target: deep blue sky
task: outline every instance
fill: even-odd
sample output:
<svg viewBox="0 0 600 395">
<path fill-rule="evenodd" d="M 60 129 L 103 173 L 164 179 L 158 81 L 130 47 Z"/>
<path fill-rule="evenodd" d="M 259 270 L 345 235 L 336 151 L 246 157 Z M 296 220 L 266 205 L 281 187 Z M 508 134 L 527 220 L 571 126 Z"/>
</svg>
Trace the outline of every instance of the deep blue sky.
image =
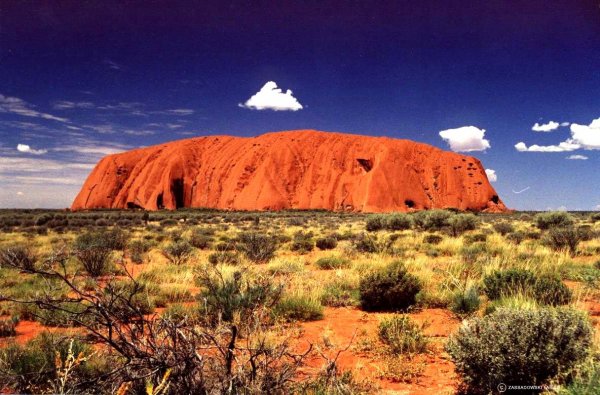
<svg viewBox="0 0 600 395">
<path fill-rule="evenodd" d="M 518 152 L 514 144 L 556 145 L 570 138 L 570 125 L 546 133 L 532 131 L 533 123 L 562 122 L 589 125 L 600 116 L 600 2 L 580 0 L 363 2 L 316 2 L 312 8 L 300 2 L 194 2 L 45 2 L 5 1 L 0 6 L 0 207 L 67 207 L 92 166 L 105 153 L 203 134 L 257 135 L 269 131 L 306 128 L 412 139 L 450 149 L 438 132 L 470 125 L 484 130 L 492 148 L 468 153 L 479 158 L 486 168 L 495 170 L 498 180 L 493 184 L 508 206 L 518 209 L 593 209 L 600 205 L 600 152 L 593 143 L 568 152 Z M 284 91 L 290 88 L 304 109 L 297 111 L 256 110 L 239 107 L 269 81 L 275 81 Z M 587 136 L 596 142 L 600 128 L 590 128 Z M 570 155 L 583 155 L 588 160 L 568 160 Z"/>
</svg>

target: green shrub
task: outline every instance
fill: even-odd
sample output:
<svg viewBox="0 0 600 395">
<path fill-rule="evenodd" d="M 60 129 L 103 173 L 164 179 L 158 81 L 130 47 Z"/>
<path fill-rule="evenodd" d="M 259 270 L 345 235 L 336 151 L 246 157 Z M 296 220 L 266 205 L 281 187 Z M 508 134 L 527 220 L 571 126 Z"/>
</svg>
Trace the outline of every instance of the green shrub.
<svg viewBox="0 0 600 395">
<path fill-rule="evenodd" d="M 561 251 L 567 249 L 573 257 L 576 253 L 578 244 L 584 239 L 584 234 L 580 230 L 570 226 L 565 227 L 553 228 L 547 233 L 546 242 L 553 250 Z"/>
<path fill-rule="evenodd" d="M 455 292 L 452 298 L 450 305 L 450 310 L 458 315 L 468 315 L 473 313 L 477 311 L 481 304 L 478 288 L 472 286 L 465 289 Z"/>
<path fill-rule="evenodd" d="M 146 240 L 134 240 L 129 243 L 128 248 L 129 254 L 132 262 L 137 263 L 142 263 L 144 259 L 144 254 L 150 250 L 152 244 Z"/>
<path fill-rule="evenodd" d="M 518 232 L 513 232 L 506 235 L 506 239 L 513 243 L 518 245 L 522 243 L 525 240 L 526 236 L 523 232 L 517 231 Z"/>
<path fill-rule="evenodd" d="M 562 395 L 600 395 L 600 361 L 596 360 L 586 364 L 578 371 L 573 381 L 565 387 L 563 387 L 559 393 Z"/>
<path fill-rule="evenodd" d="M 290 249 L 297 252 L 301 254 L 305 254 L 313 250 L 315 245 L 313 238 L 313 232 L 307 232 L 299 231 L 294 234 L 292 243 Z"/>
<path fill-rule="evenodd" d="M 359 288 L 361 305 L 364 310 L 371 311 L 402 311 L 407 309 L 416 303 L 416 296 L 421 289 L 421 285 L 418 279 L 412 275 L 408 273 L 404 265 L 398 261 L 394 261 L 385 268 L 373 271 L 361 278 Z"/>
<path fill-rule="evenodd" d="M 547 276 L 538 277 L 533 273 L 527 270 L 519 269 L 511 269 L 507 270 L 494 272 L 484 278 L 484 290 L 489 299 L 493 300 L 518 295 L 529 297 L 540 303 L 550 305 L 560 305 L 567 304 L 571 301 L 572 293 L 564 283 L 559 278 Z"/>
<path fill-rule="evenodd" d="M 219 264 L 238 265 L 240 262 L 240 258 L 238 253 L 230 251 L 220 251 L 209 254 L 208 259 L 209 263 L 215 265 Z"/>
<path fill-rule="evenodd" d="M 484 277 L 484 291 L 488 298 L 492 300 L 499 299 L 504 296 L 509 296 L 517 294 L 526 294 L 532 288 L 535 283 L 536 279 L 535 275 L 531 271 L 520 269 L 510 269 L 503 271 L 497 271 Z"/>
<path fill-rule="evenodd" d="M 440 230 L 449 225 L 448 221 L 453 215 L 450 211 L 442 210 L 429 210 L 417 212 L 413 217 L 416 225 L 424 230 Z"/>
<path fill-rule="evenodd" d="M 192 256 L 193 252 L 193 247 L 188 241 L 184 240 L 181 240 L 172 242 L 165 247 L 162 251 L 163 255 L 172 263 L 177 265 L 184 264 Z"/>
<path fill-rule="evenodd" d="M 544 230 L 552 228 L 569 226 L 574 224 L 574 219 L 569 213 L 565 212 L 549 212 L 547 213 L 542 213 L 538 214 L 534 217 L 534 221 L 539 229 Z"/>
<path fill-rule="evenodd" d="M 8 266 L 21 269 L 26 271 L 30 271 L 34 269 L 37 258 L 36 254 L 32 248 L 24 244 L 15 244 L 10 247 L 7 247 L 0 250 L 0 267 Z"/>
<path fill-rule="evenodd" d="M 377 231 L 385 229 L 386 225 L 386 217 L 383 215 L 371 215 L 366 219 L 365 228 L 366 230 L 370 232 Z"/>
<path fill-rule="evenodd" d="M 273 313 L 275 317 L 279 317 L 289 321 L 313 321 L 323 319 L 323 307 L 319 301 L 303 296 L 289 296 L 282 299 L 274 308 Z"/>
<path fill-rule="evenodd" d="M 329 270 L 347 268 L 350 266 L 351 262 L 349 259 L 343 257 L 337 256 L 327 256 L 329 257 L 324 257 L 317 260 L 314 264 L 319 268 L 325 270 Z"/>
<path fill-rule="evenodd" d="M 238 238 L 239 242 L 238 246 L 239 250 L 243 252 L 248 259 L 256 263 L 263 263 L 267 262 L 273 258 L 277 249 L 277 244 L 275 239 L 267 235 L 256 233 L 243 233 Z"/>
<path fill-rule="evenodd" d="M 392 354 L 408 354 L 421 353 L 426 351 L 428 342 L 423 333 L 423 327 L 413 322 L 408 315 L 400 314 L 396 314 L 391 317 L 387 318 L 380 322 L 378 330 L 378 334 L 381 341 L 388 346 Z"/>
<path fill-rule="evenodd" d="M 478 233 L 476 234 L 472 234 L 464 236 L 464 243 L 468 245 L 470 244 L 479 243 L 485 243 L 487 240 L 487 235 L 483 233 Z"/>
<path fill-rule="evenodd" d="M 454 362 L 458 373 L 462 375 L 470 393 L 481 393 L 485 394 L 495 392 L 499 383 L 514 385 L 542 385 L 552 380 L 559 383 L 564 381 L 575 367 L 587 357 L 592 343 L 592 329 L 586 317 L 575 310 L 550 308 L 538 310 L 522 310 L 500 309 L 493 313 L 482 318 L 474 318 L 462 325 L 458 332 L 450 338 L 446 348 Z"/>
<path fill-rule="evenodd" d="M 194 247 L 198 249 L 203 250 L 210 249 L 213 241 L 213 239 L 211 235 L 207 235 L 203 232 L 199 232 L 197 231 L 193 233 L 192 234 L 190 238 L 190 244 Z"/>
<path fill-rule="evenodd" d="M 435 234 L 426 234 L 423 240 L 425 244 L 426 243 L 436 245 L 442 242 L 443 240 L 443 236 Z"/>
<path fill-rule="evenodd" d="M 493 224 L 493 227 L 496 232 L 504 236 L 515 231 L 514 227 L 511 223 L 507 222 L 501 222 Z"/>
<path fill-rule="evenodd" d="M 361 233 L 355 237 L 352 241 L 352 245 L 356 251 L 366 253 L 384 253 L 390 251 L 393 243 L 393 240 L 388 237 L 382 237 L 380 238 L 376 235 L 372 235 L 365 233 Z"/>
<path fill-rule="evenodd" d="M 228 240 L 226 240 L 216 244 L 213 249 L 220 252 L 225 251 L 232 251 L 237 249 L 237 246 L 235 242 L 232 242 Z"/>
<path fill-rule="evenodd" d="M 241 323 L 250 323 L 253 314 L 259 307 L 270 309 L 278 303 L 281 297 L 282 287 L 274 285 L 268 278 L 262 277 L 252 278 L 242 271 L 237 271 L 227 278 L 217 271 L 213 273 L 202 271 L 197 276 L 198 285 L 204 288 L 198 297 L 201 315 L 211 324 L 215 325 L 222 321 L 232 322 L 237 315 Z"/>
<path fill-rule="evenodd" d="M 386 219 L 386 228 L 393 231 L 410 229 L 412 227 L 413 221 L 411 216 L 407 214 L 399 213 L 389 215 Z"/>
<path fill-rule="evenodd" d="M 554 306 L 565 305 L 571 302 L 572 298 L 572 292 L 559 277 L 542 276 L 536 279 L 533 289 L 533 298 L 540 303 Z"/>
<path fill-rule="evenodd" d="M 321 250 L 330 250 L 336 248 L 337 244 L 337 239 L 333 237 L 329 236 L 321 238 L 320 238 L 316 240 L 316 246 Z"/>
<path fill-rule="evenodd" d="M 479 221 L 477 217 L 473 214 L 457 214 L 452 216 L 447 219 L 447 224 L 449 225 L 452 235 L 455 237 L 469 230 L 473 230 L 477 228 Z"/>
</svg>

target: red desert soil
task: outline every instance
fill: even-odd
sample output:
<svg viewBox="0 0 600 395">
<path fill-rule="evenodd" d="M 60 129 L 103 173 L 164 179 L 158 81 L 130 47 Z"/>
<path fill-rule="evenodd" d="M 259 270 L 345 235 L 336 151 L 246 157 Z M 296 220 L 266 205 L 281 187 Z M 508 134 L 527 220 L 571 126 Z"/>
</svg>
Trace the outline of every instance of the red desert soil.
<svg viewBox="0 0 600 395">
<path fill-rule="evenodd" d="M 359 381 L 364 380 L 376 386 L 379 392 L 391 394 L 434 394 L 438 395 L 455 393 L 459 382 L 458 378 L 454 371 L 454 366 L 444 353 L 443 344 L 448 336 L 455 331 L 460 323 L 449 311 L 441 309 L 426 309 L 409 315 L 418 323 L 430 323 L 424 332 L 428 336 L 432 337 L 430 351 L 426 354 L 416 356 L 412 362 L 414 364 L 425 364 L 423 374 L 410 383 L 393 382 L 378 377 L 384 366 L 383 361 L 370 353 L 362 352 L 353 347 L 345 350 L 351 342 L 355 346 L 363 339 L 376 339 L 379 321 L 387 314 L 365 313 L 355 308 L 325 308 L 325 319 L 302 324 L 302 332 L 298 347 L 299 351 L 305 350 L 309 343 L 320 344 L 322 353 L 330 359 L 334 358 L 339 351 L 344 349 L 337 360 L 338 368 L 343 371 L 350 370 Z M 326 358 L 317 354 L 308 361 L 308 368 L 304 369 L 304 374 L 309 375 L 317 374 L 327 362 Z M 324 348 L 324 339 L 331 346 Z"/>
<path fill-rule="evenodd" d="M 143 208 L 149 210 L 198 207 L 239 210 L 319 209 L 368 212 L 406 211 L 430 208 L 451 208 L 500 212 L 507 210 L 488 180 L 484 168 L 478 159 L 407 140 L 308 130 L 266 133 L 256 137 L 208 136 L 182 140 L 107 156 L 100 161 L 91 173 L 71 207 L 75 210 L 98 208 Z"/>
</svg>

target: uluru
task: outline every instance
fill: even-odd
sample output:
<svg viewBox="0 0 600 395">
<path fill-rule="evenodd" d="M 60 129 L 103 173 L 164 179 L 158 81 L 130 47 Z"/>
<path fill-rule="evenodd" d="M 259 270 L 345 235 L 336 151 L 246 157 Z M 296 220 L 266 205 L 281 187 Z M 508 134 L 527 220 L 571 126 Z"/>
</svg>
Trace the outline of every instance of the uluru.
<svg viewBox="0 0 600 395">
<path fill-rule="evenodd" d="M 336 211 L 373 212 L 407 211 L 438 208 L 493 212 L 500 212 L 508 210 L 488 180 L 484 168 L 478 159 L 408 140 L 309 130 L 296 130 L 263 134 L 255 137 L 211 136 L 191 138 L 106 156 L 95 166 L 72 205 L 73 210 L 104 208 L 142 208 L 147 210 L 174 209 L 187 207 L 241 210 L 321 209 Z"/>
</svg>

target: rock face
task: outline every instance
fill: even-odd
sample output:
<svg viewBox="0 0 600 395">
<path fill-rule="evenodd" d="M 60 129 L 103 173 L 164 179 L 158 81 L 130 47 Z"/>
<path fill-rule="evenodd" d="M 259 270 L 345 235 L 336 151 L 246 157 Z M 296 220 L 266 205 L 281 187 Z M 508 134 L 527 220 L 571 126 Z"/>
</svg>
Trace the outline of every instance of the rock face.
<svg viewBox="0 0 600 395">
<path fill-rule="evenodd" d="M 224 136 L 197 137 L 112 155 L 103 158 L 92 171 L 72 205 L 73 210 L 100 208 L 143 208 L 149 210 L 195 207 L 240 210 L 318 209 L 367 212 L 407 211 L 434 208 L 448 208 L 498 212 L 507 210 L 488 180 L 481 162 L 475 158 L 441 150 L 431 146 L 406 140 L 307 130 L 270 133 L 251 138 Z"/>
</svg>

